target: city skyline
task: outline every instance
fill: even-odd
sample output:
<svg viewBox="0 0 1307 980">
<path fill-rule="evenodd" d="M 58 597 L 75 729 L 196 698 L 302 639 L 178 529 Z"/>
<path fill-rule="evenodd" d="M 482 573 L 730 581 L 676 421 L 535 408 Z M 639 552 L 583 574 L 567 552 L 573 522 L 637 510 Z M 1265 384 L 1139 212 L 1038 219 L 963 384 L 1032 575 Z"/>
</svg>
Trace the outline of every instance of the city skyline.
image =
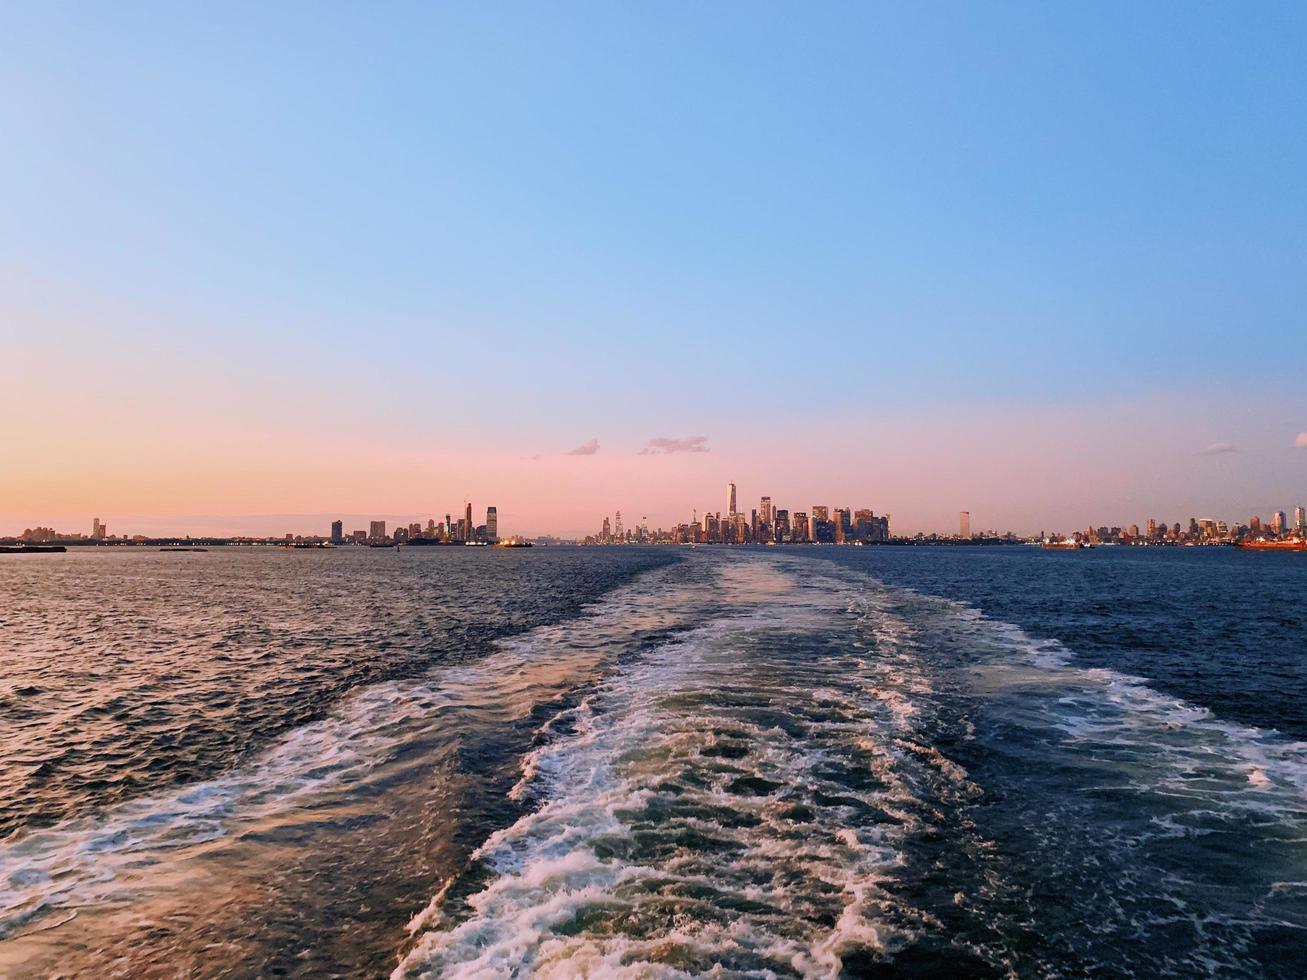
<svg viewBox="0 0 1307 980">
<path fill-rule="evenodd" d="M 1003 538 L 1015 540 L 1075 539 L 1091 543 L 1168 543 L 1230 541 L 1245 537 L 1307 536 L 1307 507 L 1297 503 L 1286 509 L 1271 508 L 1265 520 L 1256 512 L 1245 521 L 1189 516 L 1184 527 L 1180 522 L 1154 518 L 1122 524 L 1089 524 L 1067 530 L 1042 528 L 1036 534 L 983 526 L 972 527 L 971 511 L 959 511 L 956 532 L 917 529 L 891 533 L 889 513 L 876 514 L 871 508 L 811 503 L 804 511 L 776 505 L 771 494 L 760 495 L 757 507 L 739 507 L 736 482 L 726 483 L 726 511 L 693 510 L 691 520 L 651 525 L 647 513 L 624 524 L 620 508 L 613 517 L 605 516 L 598 534 L 558 535 L 535 532 L 500 534 L 498 506 L 486 505 L 484 524 L 474 523 L 471 501 L 464 501 L 463 516 L 399 518 L 353 515 L 331 518 L 327 533 L 292 529 L 265 533 L 193 527 L 146 534 L 137 529 L 114 534 L 100 517 L 91 518 L 90 534 L 38 524 L 10 534 L 0 532 L 0 539 L 34 542 L 67 541 L 105 541 L 112 543 L 159 537 L 249 538 L 266 541 L 323 540 L 335 544 L 401 543 L 418 537 L 449 542 L 493 543 L 503 540 L 545 540 L 594 544 L 647 543 L 877 543 L 923 537 L 960 540 Z M 287 524 L 287 514 L 273 519 Z"/>
</svg>

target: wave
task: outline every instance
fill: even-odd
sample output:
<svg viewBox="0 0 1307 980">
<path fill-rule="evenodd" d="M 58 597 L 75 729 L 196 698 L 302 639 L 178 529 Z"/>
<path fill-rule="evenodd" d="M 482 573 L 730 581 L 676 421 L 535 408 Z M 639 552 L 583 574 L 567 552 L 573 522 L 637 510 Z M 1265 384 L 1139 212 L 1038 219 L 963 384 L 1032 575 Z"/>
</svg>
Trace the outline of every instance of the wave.
<svg viewBox="0 0 1307 980">
<path fill-rule="evenodd" d="M 829 976 L 925 951 L 925 961 L 966 972 L 1069 972 L 1130 967 L 1239 970 L 1261 930 L 1307 926 L 1294 889 L 1279 888 L 1253 912 L 1211 901 L 1205 882 L 1188 892 L 1179 872 L 1202 853 L 1160 850 L 1167 835 L 1274 822 L 1269 844 L 1288 844 L 1303 828 L 1304 745 L 1216 718 L 1207 710 L 1158 693 L 1137 677 L 1076 666 L 1070 651 L 962 604 L 886 586 L 866 576 L 803 559 L 744 556 L 715 559 L 719 607 L 703 626 L 615 669 L 581 702 L 542 727 L 512 795 L 535 809 L 482 843 L 464 883 L 450 882 L 410 926 L 414 939 L 392 976 L 682 976 L 706 974 Z M 1042 887 L 1094 905 L 1062 915 L 1031 899 Z M 1181 923 L 1162 910 L 1204 907 Z"/>
<path fill-rule="evenodd" d="M 93 909 L 113 901 L 133 901 L 149 891 L 176 883 L 176 864 L 252 834 L 267 836 L 278 826 L 350 804 L 374 783 L 404 778 L 405 768 L 428 765 L 434 747 L 465 737 L 471 725 L 507 725 L 573 690 L 643 629 L 675 622 L 674 614 L 649 609 L 648 594 L 671 586 L 667 569 L 659 569 L 587 606 L 577 619 L 504 640 L 483 660 L 456 667 L 436 667 L 427 677 L 369 685 L 342 700 L 328 717 L 290 732 L 251 761 L 219 777 L 168 792 L 151 794 L 46 828 L 26 829 L 0 843 L 0 941 L 50 928 L 69 911 Z M 677 605 L 662 596 L 661 609 Z"/>
<path fill-rule="evenodd" d="M 825 580 L 807 589 L 769 564 L 747 561 L 721 567 L 723 607 L 715 619 L 602 680 L 591 697 L 559 718 L 567 734 L 547 739 L 524 760 L 517 792 L 538 807 L 485 841 L 475 856 L 493 880 L 449 911 L 447 890 L 411 926 L 419 938 L 395 971 L 395 977 L 456 976 L 694 975 L 714 968 L 745 973 L 826 976 L 838 971 L 847 957 L 881 958 L 905 944 L 926 920 L 887 891 L 902 861 L 901 840 L 918 824 L 919 785 L 967 784 L 963 770 L 913 738 L 912 714 L 869 694 L 857 652 L 813 648 L 830 612 L 853 595 Z"/>
</svg>

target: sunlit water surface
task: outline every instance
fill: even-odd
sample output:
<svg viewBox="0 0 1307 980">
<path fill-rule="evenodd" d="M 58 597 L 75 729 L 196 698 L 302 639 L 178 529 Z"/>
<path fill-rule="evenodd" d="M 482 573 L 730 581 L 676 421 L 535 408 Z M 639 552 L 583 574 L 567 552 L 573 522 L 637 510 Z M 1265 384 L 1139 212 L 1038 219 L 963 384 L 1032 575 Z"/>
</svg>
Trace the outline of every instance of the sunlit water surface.
<svg viewBox="0 0 1307 980">
<path fill-rule="evenodd" d="M 1307 751 L 1301 725 L 1306 570 L 1292 556 L 1068 554 L 916 549 L 403 551 L 102 553 L 0 559 L 6 669 L 0 687 L 0 974 L 468 976 L 690 976 L 1197 974 L 1298 976 L 1307 973 Z M 1223 580 L 1231 593 L 1276 594 L 1296 612 L 1244 610 L 1247 633 L 1234 649 L 1201 621 L 1226 612 L 1198 602 Z"/>
</svg>

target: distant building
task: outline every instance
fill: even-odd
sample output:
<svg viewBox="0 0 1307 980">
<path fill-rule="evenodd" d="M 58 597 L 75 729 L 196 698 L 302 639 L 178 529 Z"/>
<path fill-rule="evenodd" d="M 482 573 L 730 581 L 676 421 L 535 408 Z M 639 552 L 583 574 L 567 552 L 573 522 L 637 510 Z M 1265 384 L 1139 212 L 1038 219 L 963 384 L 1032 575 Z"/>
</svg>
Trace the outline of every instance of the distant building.
<svg viewBox="0 0 1307 980">
<path fill-rule="evenodd" d="M 773 540 L 779 543 L 792 540 L 791 536 L 792 532 L 791 528 L 789 511 L 786 509 L 777 509 L 774 513 Z"/>
<path fill-rule="evenodd" d="M 773 519 L 772 510 L 772 501 L 770 496 L 762 496 L 760 502 L 759 517 L 763 525 L 770 525 Z"/>
<path fill-rule="evenodd" d="M 969 511 L 960 511 L 959 528 L 959 533 L 961 538 L 968 539 L 972 537 Z"/>
<path fill-rule="evenodd" d="M 498 539 L 497 516 L 497 507 L 488 505 L 486 515 L 486 538 L 489 543 L 495 543 Z"/>
<path fill-rule="evenodd" d="M 795 542 L 810 542 L 815 540 L 811 535 L 811 530 L 808 515 L 803 512 L 796 512 L 792 515 L 791 522 L 791 528 L 792 540 Z"/>
<path fill-rule="evenodd" d="M 733 482 L 727 484 L 727 504 L 726 513 L 728 517 L 733 517 L 737 512 L 737 499 L 736 486 Z"/>
<path fill-rule="evenodd" d="M 1271 528 L 1275 534 L 1282 534 L 1286 530 L 1288 523 L 1287 516 L 1284 511 L 1277 511 L 1272 515 Z"/>
<path fill-rule="evenodd" d="M 835 543 L 842 544 L 849 542 L 853 536 L 852 511 L 848 508 L 836 508 L 834 512 L 834 537 Z"/>
<path fill-rule="evenodd" d="M 331 523 L 330 539 L 332 544 L 342 544 L 344 539 L 343 528 L 343 521 L 337 520 Z"/>
<path fill-rule="evenodd" d="M 1294 526 L 1300 532 L 1307 531 L 1307 510 L 1302 506 L 1298 506 L 1294 508 Z"/>
<path fill-rule="evenodd" d="M 466 541 L 472 540 L 474 528 L 472 517 L 472 506 L 469 500 L 465 505 L 465 512 L 463 525 L 464 529 L 463 540 Z"/>
<path fill-rule="evenodd" d="M 386 527 L 386 523 L 383 519 L 379 521 L 375 520 L 370 522 L 369 540 L 376 542 L 384 542 L 387 538 Z"/>
<path fill-rule="evenodd" d="M 101 540 L 107 536 L 107 526 L 103 524 L 98 517 L 93 519 L 92 530 L 92 536 L 94 539 Z"/>
</svg>

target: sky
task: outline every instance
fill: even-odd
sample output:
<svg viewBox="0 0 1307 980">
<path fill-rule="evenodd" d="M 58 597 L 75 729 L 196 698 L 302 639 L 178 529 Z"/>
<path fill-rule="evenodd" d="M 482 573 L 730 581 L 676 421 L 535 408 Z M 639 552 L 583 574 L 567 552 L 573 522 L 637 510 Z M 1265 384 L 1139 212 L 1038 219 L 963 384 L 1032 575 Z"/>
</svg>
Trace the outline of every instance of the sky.
<svg viewBox="0 0 1307 980">
<path fill-rule="evenodd" d="M 330 517 L 412 519 L 496 504 L 504 533 L 586 534 L 616 510 L 664 526 L 725 506 L 725 481 L 737 482 L 742 505 L 873 507 L 902 532 L 955 529 L 958 510 L 971 510 L 973 527 L 1030 531 L 1208 516 L 1234 521 L 1307 502 L 1307 5 L 1154 3 L 694 4 L 54 3 L 0 9 L 0 535 L 39 524 L 84 531 L 99 516 L 115 531 L 324 532 Z"/>
</svg>

